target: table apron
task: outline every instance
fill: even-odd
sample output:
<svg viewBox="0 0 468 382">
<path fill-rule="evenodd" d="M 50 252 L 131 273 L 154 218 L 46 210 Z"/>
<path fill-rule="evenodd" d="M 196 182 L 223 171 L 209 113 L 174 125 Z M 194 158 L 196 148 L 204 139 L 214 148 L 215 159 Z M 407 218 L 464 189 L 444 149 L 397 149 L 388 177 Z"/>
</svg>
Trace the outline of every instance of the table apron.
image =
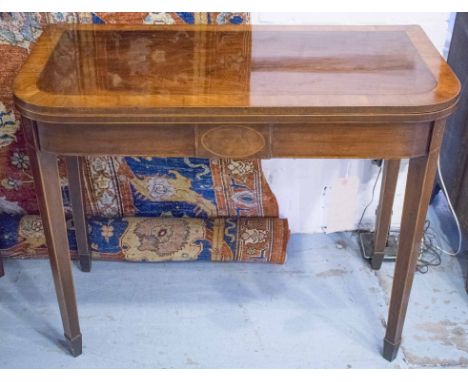
<svg viewBox="0 0 468 382">
<path fill-rule="evenodd" d="M 37 149 L 64 155 L 113 155 L 177 157 L 182 156 L 216 158 L 377 158 L 388 159 L 418 157 L 427 154 L 432 130 L 433 123 L 395 124 L 328 124 L 324 125 L 312 124 L 262 124 L 158 125 L 136 124 L 68 125 L 39 123 L 35 126 Z"/>
</svg>

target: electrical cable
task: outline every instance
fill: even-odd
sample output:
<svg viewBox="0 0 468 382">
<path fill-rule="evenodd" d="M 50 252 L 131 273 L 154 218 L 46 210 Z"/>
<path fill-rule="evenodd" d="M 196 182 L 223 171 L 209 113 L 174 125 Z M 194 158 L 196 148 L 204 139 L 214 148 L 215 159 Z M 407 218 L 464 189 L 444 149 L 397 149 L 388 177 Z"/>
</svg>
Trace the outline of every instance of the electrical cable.
<svg viewBox="0 0 468 382">
<path fill-rule="evenodd" d="M 442 173 L 440 161 L 440 155 L 437 160 L 437 174 L 441 188 L 446 198 L 449 209 L 457 227 L 458 237 L 458 244 L 456 252 L 451 252 L 443 249 L 439 235 L 434 231 L 429 220 L 426 220 L 420 248 L 420 253 L 418 258 L 417 271 L 421 273 L 427 273 L 430 267 L 438 266 L 442 263 L 441 254 L 452 256 L 456 256 L 461 253 L 463 244 L 463 236 L 459 220 L 457 216 L 449 196 L 445 182 Z M 362 228 L 361 223 L 368 208 L 373 203 L 377 184 L 381 174 L 382 166 L 380 166 L 375 182 L 373 186 L 371 199 L 364 209 L 358 223 L 358 230 Z M 394 229 L 390 232 L 399 234 L 399 229 Z"/>
<path fill-rule="evenodd" d="M 430 265 L 434 267 L 441 265 L 442 260 L 439 252 L 434 244 L 434 240 L 439 242 L 439 237 L 432 229 L 430 225 L 431 224 L 429 220 L 426 220 L 424 230 L 423 237 L 421 241 L 420 251 L 417 265 L 416 270 L 421 273 L 427 273 L 429 270 Z"/>
<path fill-rule="evenodd" d="M 363 228 L 361 227 L 362 221 L 368 208 L 373 203 L 375 194 L 376 187 L 381 174 L 383 165 L 380 165 L 379 169 L 374 185 L 373 184 L 371 199 L 365 207 L 359 220 L 357 225 L 358 229 L 359 229 Z"/>
<path fill-rule="evenodd" d="M 458 237 L 458 244 L 456 252 L 451 252 L 444 250 L 441 246 L 440 236 L 431 228 L 431 224 L 429 220 L 426 220 L 423 236 L 420 248 L 420 255 L 418 259 L 417 271 L 421 273 L 427 273 L 430 266 L 438 266 L 442 263 L 441 254 L 443 254 L 454 257 L 461 253 L 463 242 L 463 236 L 459 220 L 454 209 L 448 193 L 442 173 L 440 161 L 440 154 L 437 160 L 437 172 L 440 185 L 447 201 L 448 206 L 457 227 Z"/>
<path fill-rule="evenodd" d="M 457 227 L 458 235 L 458 246 L 456 252 L 450 252 L 443 249 L 439 246 L 435 245 L 434 248 L 444 254 L 451 256 L 457 256 L 462 250 L 463 240 L 463 236 L 459 220 L 454 209 L 448 193 L 444 179 L 442 175 L 441 167 L 440 162 L 440 154 L 437 160 L 437 171 L 441 187 L 446 197 L 447 202 L 450 211 L 453 217 Z"/>
</svg>

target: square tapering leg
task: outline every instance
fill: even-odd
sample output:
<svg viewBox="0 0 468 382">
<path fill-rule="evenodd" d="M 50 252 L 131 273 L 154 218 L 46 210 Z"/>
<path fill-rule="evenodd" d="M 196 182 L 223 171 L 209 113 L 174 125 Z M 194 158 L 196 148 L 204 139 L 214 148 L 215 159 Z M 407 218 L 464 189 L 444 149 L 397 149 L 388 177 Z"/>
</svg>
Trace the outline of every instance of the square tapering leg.
<svg viewBox="0 0 468 382">
<path fill-rule="evenodd" d="M 59 306 L 66 340 L 70 346 L 70 350 L 74 356 L 81 354 L 81 338 L 73 279 L 64 210 L 56 155 L 38 150 L 34 130 L 35 125 L 27 124 L 27 135 L 34 141 L 29 144 L 29 151 L 30 159 L 44 231 Z"/>
<path fill-rule="evenodd" d="M 401 340 L 402 331 L 409 300 L 414 275 L 416 268 L 419 250 L 428 208 L 437 169 L 437 160 L 443 136 L 445 121 L 437 121 L 434 123 L 428 155 L 410 159 L 400 232 L 399 244 L 392 289 L 386 333 L 384 343 L 384 356 L 387 360 L 392 361 L 396 357 Z"/>
<path fill-rule="evenodd" d="M 374 238 L 374 249 L 371 260 L 371 267 L 376 270 L 380 269 L 384 256 L 384 250 L 386 246 L 391 222 L 392 210 L 400 165 L 400 160 L 385 160 L 383 164 L 383 171 L 379 205 L 377 214 Z"/>
<path fill-rule="evenodd" d="M 81 168 L 80 158 L 74 156 L 66 157 L 67 173 L 69 185 L 69 192 L 72 206 L 74 226 L 80 265 L 80 269 L 85 272 L 89 272 L 91 269 L 91 257 L 88 239 L 84 200 L 84 189 Z"/>
</svg>

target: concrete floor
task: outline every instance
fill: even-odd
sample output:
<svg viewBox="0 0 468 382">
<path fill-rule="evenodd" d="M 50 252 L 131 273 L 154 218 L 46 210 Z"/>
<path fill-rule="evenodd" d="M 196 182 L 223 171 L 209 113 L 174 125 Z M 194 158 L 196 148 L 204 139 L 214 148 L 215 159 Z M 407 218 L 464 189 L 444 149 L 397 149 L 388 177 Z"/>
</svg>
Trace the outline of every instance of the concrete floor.
<svg viewBox="0 0 468 382">
<path fill-rule="evenodd" d="M 330 235 L 293 235 L 289 246 L 287 263 L 283 266 L 274 265 L 195 263 L 142 264 L 95 262 L 91 273 L 87 274 L 74 269 L 84 347 L 82 356 L 74 358 L 67 353 L 62 344 L 62 329 L 48 262 L 44 260 L 10 260 L 5 262 L 6 276 L 0 280 L 0 368 L 357 368 L 468 367 L 468 298 L 465 292 L 462 268 L 466 269 L 465 258 L 442 257 L 442 266 L 431 268 L 427 274 L 416 274 L 400 352 L 395 362 L 388 363 L 380 355 L 385 326 L 394 263 L 385 262 L 381 271 L 373 272 L 361 257 L 355 234 L 343 233 Z"/>
</svg>

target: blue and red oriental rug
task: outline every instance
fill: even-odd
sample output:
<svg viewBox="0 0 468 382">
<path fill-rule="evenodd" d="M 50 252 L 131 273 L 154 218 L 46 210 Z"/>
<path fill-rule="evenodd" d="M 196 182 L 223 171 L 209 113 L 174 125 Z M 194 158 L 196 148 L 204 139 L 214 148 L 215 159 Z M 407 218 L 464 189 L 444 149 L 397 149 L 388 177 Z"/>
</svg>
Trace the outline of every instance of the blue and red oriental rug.
<svg viewBox="0 0 468 382">
<path fill-rule="evenodd" d="M 81 158 L 85 185 L 88 238 L 94 258 L 130 261 L 177 261 L 198 260 L 284 263 L 289 233 L 287 220 L 278 218 L 277 202 L 263 175 L 259 160 L 212 160 L 195 158 L 113 157 Z M 194 23 L 210 24 L 249 23 L 249 13 L 183 13 L 97 13 L 89 12 L 49 13 L 18 13 L 2 12 L 0 16 L 0 140 L 0 255 L 4 257 L 34 258 L 47 256 L 42 224 L 38 212 L 34 183 L 26 150 L 20 116 L 14 107 L 12 92 L 13 80 L 45 25 L 53 23 L 96 23 L 153 24 Z M 73 256 L 76 245 L 68 194 L 68 183 L 64 166 L 60 159 L 59 163 L 70 245 Z"/>
</svg>

